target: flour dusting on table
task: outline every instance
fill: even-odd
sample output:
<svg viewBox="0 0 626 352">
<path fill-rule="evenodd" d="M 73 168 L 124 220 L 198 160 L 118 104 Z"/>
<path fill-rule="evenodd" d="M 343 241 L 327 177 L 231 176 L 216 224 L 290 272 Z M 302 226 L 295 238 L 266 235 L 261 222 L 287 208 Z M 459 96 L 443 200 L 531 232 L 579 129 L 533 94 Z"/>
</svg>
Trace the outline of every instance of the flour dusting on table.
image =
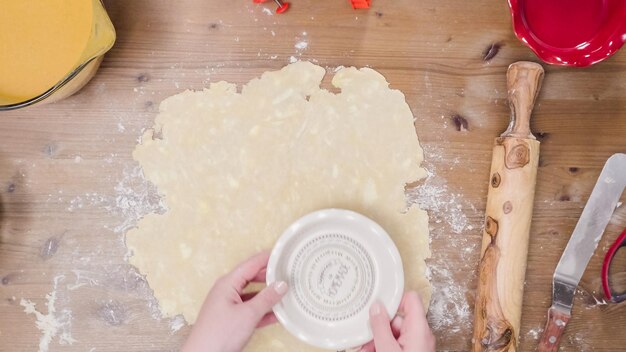
<svg viewBox="0 0 626 352">
<path fill-rule="evenodd" d="M 541 327 L 535 327 L 527 332 L 527 336 L 534 340 L 538 340 L 540 337 L 543 330 Z"/>
<path fill-rule="evenodd" d="M 174 333 L 180 330 L 180 329 L 186 325 L 186 321 L 182 315 L 177 315 L 171 320 L 170 325 L 170 329 L 172 333 Z"/>
<path fill-rule="evenodd" d="M 450 191 L 444 181 L 436 177 L 430 171 L 429 177 L 424 185 L 417 194 L 415 199 L 411 199 L 420 206 L 420 208 L 431 211 L 433 215 L 432 221 L 436 223 L 446 222 L 454 233 L 459 234 L 467 229 L 469 230 L 473 229 L 470 224 L 462 209 L 463 205 L 461 202 L 462 197 L 460 193 L 454 193 Z"/>
<path fill-rule="evenodd" d="M 115 187 L 115 205 L 109 205 L 109 210 L 114 211 L 124 220 L 113 229 L 115 233 L 123 233 L 130 228 L 134 227 L 138 221 L 145 215 L 149 213 L 161 213 L 165 211 L 165 207 L 160 198 L 154 185 L 148 182 L 144 177 L 141 167 L 137 166 L 130 168 L 125 168 L 123 172 L 123 177 Z"/>
<path fill-rule="evenodd" d="M 473 312 L 470 304 L 474 298 L 474 292 L 469 289 L 476 277 L 476 270 L 479 258 L 480 242 L 479 238 L 471 238 L 468 234 L 480 234 L 481 223 L 473 223 L 466 214 L 472 214 L 474 219 L 480 219 L 481 215 L 472 203 L 464 199 L 462 193 L 453 189 L 438 170 L 451 169 L 459 163 L 458 159 L 448 160 L 444 159 L 444 150 L 423 144 L 425 155 L 424 167 L 428 170 L 428 177 L 421 184 L 407 192 L 407 199 L 410 204 L 416 203 L 429 213 L 431 247 L 433 241 L 440 241 L 446 244 L 446 248 L 432 248 L 432 257 L 427 260 L 428 270 L 428 278 L 432 287 L 432 294 L 428 316 L 431 327 L 439 337 L 449 334 L 458 334 L 470 336 L 473 317 Z"/>
<path fill-rule="evenodd" d="M 45 314 L 36 309 L 36 304 L 29 300 L 22 298 L 19 303 L 24 308 L 24 312 L 29 315 L 34 315 L 36 319 L 36 327 L 40 330 L 41 334 L 39 345 L 39 352 L 47 352 L 52 341 L 58 337 L 58 343 L 62 345 L 72 344 L 77 341 L 71 336 L 71 324 L 72 314 L 69 309 L 63 309 L 60 313 L 55 306 L 57 299 L 57 289 L 59 281 L 64 280 L 65 276 L 61 275 L 54 278 L 54 283 L 53 290 L 45 296 L 47 313 Z"/>
</svg>

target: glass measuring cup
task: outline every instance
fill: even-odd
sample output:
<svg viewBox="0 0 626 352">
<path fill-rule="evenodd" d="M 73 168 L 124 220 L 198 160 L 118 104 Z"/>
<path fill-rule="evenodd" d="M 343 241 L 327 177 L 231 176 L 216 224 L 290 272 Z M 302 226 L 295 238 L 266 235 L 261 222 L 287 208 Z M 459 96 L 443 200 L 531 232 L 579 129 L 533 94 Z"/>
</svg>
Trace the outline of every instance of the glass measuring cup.
<svg viewBox="0 0 626 352">
<path fill-rule="evenodd" d="M 25 96 L 17 94 L 13 95 L 8 92 L 0 92 L 0 111 L 4 111 L 21 108 L 37 104 L 42 104 L 60 100 L 73 94 L 81 88 L 93 77 L 102 61 L 104 54 L 113 46 L 116 37 L 115 30 L 101 1 L 102 0 L 83 0 L 90 2 L 92 12 L 91 24 L 85 46 L 72 67 L 58 81 L 48 88 L 41 91 L 31 96 Z M 72 18 L 62 18 L 63 21 L 72 21 Z M 46 57 L 42 57 L 38 60 L 44 60 L 49 59 Z M 41 35 L 46 35 L 46 33 L 41 33 Z"/>
</svg>

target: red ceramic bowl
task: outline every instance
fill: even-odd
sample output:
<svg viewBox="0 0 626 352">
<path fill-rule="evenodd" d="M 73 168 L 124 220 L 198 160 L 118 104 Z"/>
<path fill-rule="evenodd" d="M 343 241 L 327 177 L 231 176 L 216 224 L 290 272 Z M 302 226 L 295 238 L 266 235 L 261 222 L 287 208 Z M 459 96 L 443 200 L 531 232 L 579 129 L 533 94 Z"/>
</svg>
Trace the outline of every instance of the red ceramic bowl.
<svg viewBox="0 0 626 352">
<path fill-rule="evenodd" d="M 547 63 L 560 65 L 585 67 L 606 59 L 615 53 L 623 44 L 626 40 L 626 0 L 508 0 L 513 20 L 514 30 L 518 38 L 532 49 L 541 59 Z"/>
</svg>

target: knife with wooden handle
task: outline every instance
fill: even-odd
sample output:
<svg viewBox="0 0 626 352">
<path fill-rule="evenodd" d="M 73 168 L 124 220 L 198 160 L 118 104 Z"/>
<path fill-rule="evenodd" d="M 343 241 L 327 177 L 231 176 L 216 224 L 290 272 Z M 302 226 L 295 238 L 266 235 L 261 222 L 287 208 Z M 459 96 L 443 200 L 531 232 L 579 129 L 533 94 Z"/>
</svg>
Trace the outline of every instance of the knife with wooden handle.
<svg viewBox="0 0 626 352">
<path fill-rule="evenodd" d="M 544 71 L 540 64 L 529 62 L 517 62 L 509 66 L 507 73 L 508 97 L 511 110 L 511 120 L 508 128 L 494 143 L 484 229 L 475 312 L 472 351 L 516 351 L 521 319 L 522 300 L 526 267 L 530 226 L 531 221 L 539 155 L 539 143 L 530 131 L 530 116 L 543 79 Z"/>
<path fill-rule="evenodd" d="M 548 312 L 547 322 L 538 346 L 537 351 L 542 352 L 557 352 L 563 332 L 570 318 L 575 292 L 589 261 L 593 255 L 626 186 L 626 154 L 614 154 L 607 161 L 598 179 L 556 268 L 553 278 L 553 297 L 552 304 Z"/>
</svg>

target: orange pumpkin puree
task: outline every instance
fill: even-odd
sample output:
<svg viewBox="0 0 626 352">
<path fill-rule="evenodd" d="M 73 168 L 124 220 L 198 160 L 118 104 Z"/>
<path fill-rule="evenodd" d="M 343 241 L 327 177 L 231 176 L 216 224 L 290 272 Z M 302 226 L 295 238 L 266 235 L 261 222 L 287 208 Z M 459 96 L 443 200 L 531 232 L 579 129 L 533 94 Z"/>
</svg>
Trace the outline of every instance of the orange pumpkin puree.
<svg viewBox="0 0 626 352">
<path fill-rule="evenodd" d="M 60 81 L 81 63 L 82 55 L 91 36 L 94 18 L 93 0 L 7 0 L 2 2 L 0 13 L 0 102 L 19 102 L 35 97 L 46 91 Z"/>
</svg>

